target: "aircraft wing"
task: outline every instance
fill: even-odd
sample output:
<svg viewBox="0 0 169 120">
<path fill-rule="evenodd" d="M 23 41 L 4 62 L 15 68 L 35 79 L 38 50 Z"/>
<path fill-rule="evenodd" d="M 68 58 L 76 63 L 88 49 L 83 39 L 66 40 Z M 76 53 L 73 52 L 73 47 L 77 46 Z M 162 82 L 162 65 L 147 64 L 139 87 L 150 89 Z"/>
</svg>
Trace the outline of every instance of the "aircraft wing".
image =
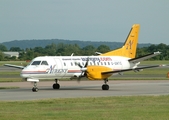
<svg viewBox="0 0 169 120">
<path fill-rule="evenodd" d="M 135 63 L 136 63 L 150 58 L 158 55 L 162 53 L 158 51 L 159 52 L 154 52 L 146 55 L 144 56 L 139 57 L 127 60 L 130 62 Z"/>
<path fill-rule="evenodd" d="M 135 68 L 125 69 L 121 70 L 107 71 L 100 73 L 102 74 L 106 74 L 115 73 L 119 73 L 129 71 L 133 71 L 131 70 L 136 71 L 138 71 L 144 69 L 158 67 L 165 67 L 167 65 L 156 65 L 152 66 L 148 66 Z"/>
<path fill-rule="evenodd" d="M 22 66 L 15 65 L 9 64 L 5 64 L 4 66 L 12 67 L 20 69 L 24 69 L 26 67 Z"/>
</svg>

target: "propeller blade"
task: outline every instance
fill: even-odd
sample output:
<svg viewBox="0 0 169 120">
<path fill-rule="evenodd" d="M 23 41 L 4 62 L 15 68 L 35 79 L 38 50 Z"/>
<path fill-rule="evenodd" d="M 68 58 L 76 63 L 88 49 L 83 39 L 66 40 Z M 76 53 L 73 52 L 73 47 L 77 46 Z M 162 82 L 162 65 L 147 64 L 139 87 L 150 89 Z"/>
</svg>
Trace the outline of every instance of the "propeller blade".
<svg viewBox="0 0 169 120">
<path fill-rule="evenodd" d="M 80 63 L 76 62 L 74 63 L 77 65 L 81 68 L 80 70 L 82 71 L 79 77 L 78 78 L 78 82 L 80 82 L 81 78 L 87 76 L 87 72 L 86 74 L 87 70 L 87 68 L 89 60 L 89 56 L 86 60 L 86 62 L 84 66 L 83 67 Z"/>
<path fill-rule="evenodd" d="M 88 66 L 89 58 L 88 56 L 86 63 L 84 67 L 85 68 Z"/>
<path fill-rule="evenodd" d="M 75 65 L 77 65 L 81 68 L 83 68 L 83 66 L 79 63 L 75 62 Z"/>
</svg>

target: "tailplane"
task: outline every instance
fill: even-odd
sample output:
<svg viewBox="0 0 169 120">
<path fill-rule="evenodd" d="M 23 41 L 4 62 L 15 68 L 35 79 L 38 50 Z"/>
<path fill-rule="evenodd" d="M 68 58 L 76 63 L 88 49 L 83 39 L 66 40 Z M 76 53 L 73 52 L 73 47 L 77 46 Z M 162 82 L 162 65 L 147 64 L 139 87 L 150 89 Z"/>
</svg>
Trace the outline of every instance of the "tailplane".
<svg viewBox="0 0 169 120">
<path fill-rule="evenodd" d="M 101 56 L 122 56 L 130 58 L 135 58 L 137 46 L 138 40 L 138 38 L 140 26 L 139 24 L 134 24 L 131 29 L 124 44 L 121 48 L 105 53 L 100 55 Z"/>
</svg>

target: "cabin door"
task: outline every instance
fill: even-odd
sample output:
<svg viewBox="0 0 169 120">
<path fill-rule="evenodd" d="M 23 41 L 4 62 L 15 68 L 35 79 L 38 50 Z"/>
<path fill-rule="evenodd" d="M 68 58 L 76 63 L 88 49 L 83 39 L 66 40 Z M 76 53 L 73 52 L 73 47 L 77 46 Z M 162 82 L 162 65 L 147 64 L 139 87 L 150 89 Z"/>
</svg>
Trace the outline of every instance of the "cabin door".
<svg viewBox="0 0 169 120">
<path fill-rule="evenodd" d="M 54 59 L 56 63 L 55 71 L 55 75 L 60 77 L 64 77 L 67 71 L 66 64 L 62 62 L 60 58 L 54 58 Z"/>
</svg>

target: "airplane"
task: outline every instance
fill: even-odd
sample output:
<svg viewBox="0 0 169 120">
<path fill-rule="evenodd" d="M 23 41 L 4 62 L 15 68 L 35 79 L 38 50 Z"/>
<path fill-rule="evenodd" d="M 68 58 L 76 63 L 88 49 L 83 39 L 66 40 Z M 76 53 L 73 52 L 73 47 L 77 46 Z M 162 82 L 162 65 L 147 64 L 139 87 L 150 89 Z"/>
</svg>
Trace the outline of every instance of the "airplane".
<svg viewBox="0 0 169 120">
<path fill-rule="evenodd" d="M 129 33 L 123 46 L 122 47 L 115 50 L 110 51 L 106 53 L 101 53 L 97 52 L 97 56 L 73 56 L 73 54 L 70 56 L 42 56 L 34 58 L 27 67 L 8 64 L 5 64 L 5 66 L 14 67 L 22 69 L 20 76 L 26 80 L 26 81 L 33 82 L 33 86 L 32 91 L 37 93 L 38 89 L 37 84 L 41 79 L 53 79 L 56 81 L 53 85 L 53 89 L 59 89 L 60 87 L 59 83 L 58 82 L 59 79 L 64 78 L 77 79 L 79 82 L 81 78 L 85 77 L 90 80 L 104 80 L 104 84 L 102 86 L 102 90 L 109 90 L 108 79 L 109 77 L 114 75 L 117 74 L 122 74 L 123 72 L 130 71 L 134 71 L 136 72 L 144 69 L 158 67 L 165 66 L 163 65 L 156 65 L 150 66 L 138 67 L 141 61 L 148 59 L 157 55 L 162 54 L 159 51 L 148 54 L 141 57 L 135 57 L 136 55 L 136 51 L 138 40 L 140 25 L 138 24 L 134 24 L 131 29 Z"/>
</svg>

